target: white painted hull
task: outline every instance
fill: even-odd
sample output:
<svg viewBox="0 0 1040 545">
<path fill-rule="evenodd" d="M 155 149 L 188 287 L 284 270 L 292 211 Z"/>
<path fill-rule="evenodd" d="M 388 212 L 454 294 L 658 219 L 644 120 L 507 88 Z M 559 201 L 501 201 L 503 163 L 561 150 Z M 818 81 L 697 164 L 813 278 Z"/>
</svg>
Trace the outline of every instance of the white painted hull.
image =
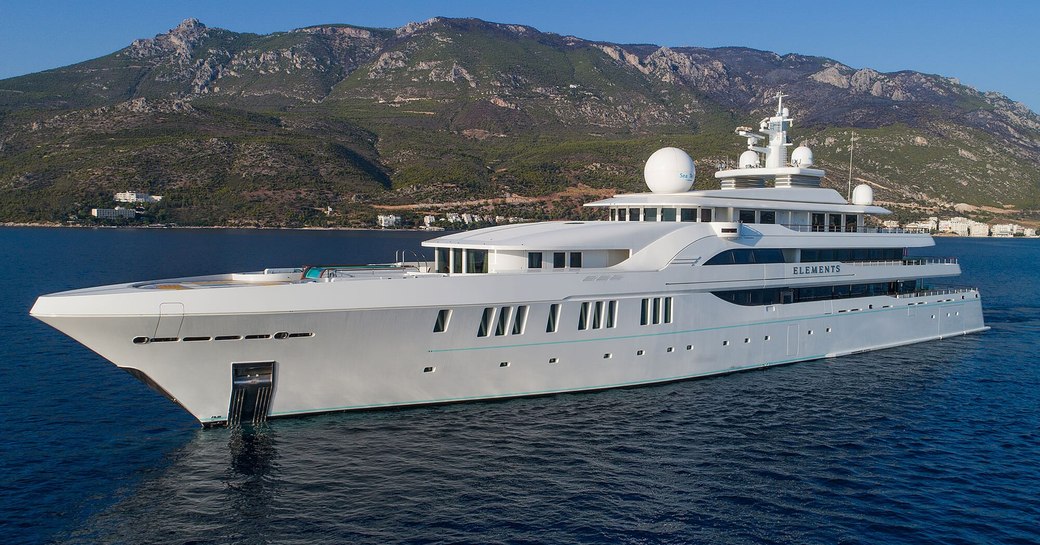
<svg viewBox="0 0 1040 545">
<path fill-rule="evenodd" d="M 276 362 L 270 417 L 323 412 L 534 395 L 629 386 L 685 379 L 909 344 L 985 330 L 977 291 L 915 297 L 880 296 L 755 307 L 730 304 L 706 292 L 639 293 L 638 283 L 622 277 L 619 282 L 581 282 L 581 275 L 558 275 L 556 292 L 572 290 L 576 296 L 532 302 L 521 296 L 524 287 L 497 289 L 499 298 L 481 292 L 488 276 L 470 279 L 469 301 L 450 301 L 437 294 L 453 277 L 387 281 L 401 300 L 425 300 L 423 307 L 353 308 L 336 302 L 381 297 L 378 281 L 315 284 L 310 290 L 324 290 L 325 308 L 294 311 L 276 310 L 277 304 L 255 299 L 255 312 L 193 312 L 190 297 L 174 335 L 179 341 L 133 344 L 132 338 L 158 336 L 171 322 L 160 323 L 157 313 L 115 316 L 47 314 L 47 307 L 38 303 L 32 314 L 76 339 L 119 366 L 140 371 L 204 424 L 218 424 L 228 420 L 234 362 Z M 522 335 L 477 336 L 477 325 L 484 307 L 530 305 L 527 327 Z M 618 320 L 614 328 L 577 330 L 579 302 L 594 298 L 619 300 Z M 671 295 L 676 303 L 673 324 L 639 325 L 641 297 Z M 194 336 L 245 335 L 280 331 L 313 333 L 307 337 L 278 339 L 183 341 Z M 562 303 L 559 332 L 545 332 L 550 303 Z M 432 332 L 439 308 L 452 308 L 453 314 L 447 332 Z M 270 288 L 244 288 L 260 295 Z M 155 294 L 154 304 L 170 294 Z"/>
</svg>

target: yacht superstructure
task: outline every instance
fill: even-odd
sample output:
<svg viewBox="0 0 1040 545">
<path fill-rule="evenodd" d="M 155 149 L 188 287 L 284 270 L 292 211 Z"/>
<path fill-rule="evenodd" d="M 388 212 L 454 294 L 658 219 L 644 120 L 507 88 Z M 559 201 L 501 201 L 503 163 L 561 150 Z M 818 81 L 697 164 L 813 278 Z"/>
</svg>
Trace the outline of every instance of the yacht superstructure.
<svg viewBox="0 0 1040 545">
<path fill-rule="evenodd" d="M 683 151 L 667 147 L 653 154 L 644 169 L 650 193 L 620 195 L 586 205 L 604 209 L 605 221 L 548 222 L 502 226 L 451 234 L 424 243 L 434 254 L 432 263 L 269 269 L 264 271 L 105 286 L 41 296 L 30 312 L 169 396 L 206 425 L 234 424 L 309 413 L 557 393 L 657 383 L 834 356 L 937 339 L 985 330 L 978 291 L 972 288 L 930 289 L 928 281 L 961 274 L 955 258 L 908 258 L 906 249 L 933 246 L 930 235 L 868 227 L 865 216 L 889 212 L 874 204 L 870 186 L 857 186 L 850 202 L 819 184 L 825 172 L 812 168 L 812 151 L 800 146 L 788 157 L 790 117 L 782 102 L 757 130 L 738 128 L 748 145 L 736 168 L 718 172 L 722 190 L 691 191 L 695 164 Z"/>
</svg>

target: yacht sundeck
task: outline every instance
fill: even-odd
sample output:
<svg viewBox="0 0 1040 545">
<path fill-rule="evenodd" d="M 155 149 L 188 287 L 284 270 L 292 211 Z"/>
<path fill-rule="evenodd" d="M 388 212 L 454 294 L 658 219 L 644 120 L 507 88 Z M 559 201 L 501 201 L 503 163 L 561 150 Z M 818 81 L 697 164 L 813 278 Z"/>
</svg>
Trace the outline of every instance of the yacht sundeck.
<svg viewBox="0 0 1040 545">
<path fill-rule="evenodd" d="M 930 235 L 868 227 L 865 216 L 889 213 L 874 204 L 870 186 L 858 185 L 849 203 L 836 191 L 819 187 L 824 171 L 812 168 L 812 151 L 800 146 L 787 158 L 790 117 L 780 102 L 774 115 L 763 120 L 758 130 L 738 128 L 748 147 L 736 168 L 718 172 L 721 190 L 693 191 L 694 163 L 681 149 L 665 148 L 652 155 L 644 170 L 650 193 L 620 195 L 586 205 L 604 209 L 604 221 L 549 222 L 502 226 L 451 234 L 423 243 L 434 253 L 432 262 L 284 269 L 104 286 L 41 296 L 30 312 L 167 395 L 205 425 L 234 424 L 310 413 L 512 397 L 650 384 L 841 355 L 961 335 L 986 329 L 976 288 L 931 289 L 929 281 L 961 274 L 956 258 L 907 257 L 907 249 L 934 245 Z"/>
</svg>

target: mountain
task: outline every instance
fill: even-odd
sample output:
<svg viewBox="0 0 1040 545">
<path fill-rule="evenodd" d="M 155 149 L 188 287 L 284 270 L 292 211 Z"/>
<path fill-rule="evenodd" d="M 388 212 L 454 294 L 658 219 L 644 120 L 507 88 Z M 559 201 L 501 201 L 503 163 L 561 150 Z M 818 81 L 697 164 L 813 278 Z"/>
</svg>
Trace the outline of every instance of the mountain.
<svg viewBox="0 0 1040 545">
<path fill-rule="evenodd" d="M 370 222 L 374 205 L 430 210 L 433 204 L 465 202 L 506 215 L 549 217 L 577 213 L 581 200 L 615 191 L 640 191 L 642 162 L 658 147 L 673 145 L 686 149 L 698 162 L 697 187 L 712 187 L 714 171 L 744 149 L 732 128 L 757 122 L 775 109 L 774 95 L 782 89 L 796 121 L 795 140 L 813 147 L 818 164 L 830 172 L 824 183 L 842 189 L 847 184 L 850 136 L 855 132 L 854 175 L 907 214 L 948 209 L 960 202 L 1027 219 L 1040 207 L 1040 116 L 1000 94 L 977 91 L 950 78 L 908 71 L 887 73 L 849 67 L 831 59 L 736 48 L 670 48 L 647 44 L 621 45 L 540 32 L 534 28 L 469 19 L 437 18 L 391 30 L 328 24 L 265 35 L 230 32 L 189 19 L 167 33 L 137 41 L 110 55 L 61 68 L 0 81 L 0 221 L 60 221 L 87 214 L 91 206 L 110 206 L 113 192 L 129 189 L 167 196 L 153 211 L 155 219 L 191 224 L 344 225 Z"/>
</svg>

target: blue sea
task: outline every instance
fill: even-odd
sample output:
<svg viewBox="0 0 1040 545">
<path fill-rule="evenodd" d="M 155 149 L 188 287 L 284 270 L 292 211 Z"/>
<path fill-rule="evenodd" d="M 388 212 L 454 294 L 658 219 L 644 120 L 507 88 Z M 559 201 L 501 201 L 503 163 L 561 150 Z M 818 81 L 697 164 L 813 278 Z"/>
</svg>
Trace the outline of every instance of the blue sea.
<svg viewBox="0 0 1040 545">
<path fill-rule="evenodd" d="M 335 414 L 276 421 L 256 431 L 204 430 L 182 410 L 93 353 L 26 315 L 37 295 L 61 290 L 134 280 L 308 264 L 392 261 L 395 249 L 417 249 L 427 234 L 404 232 L 0 228 L 0 310 L 0 543 L 173 543 L 177 544 L 454 543 L 959 544 L 1040 543 L 1040 330 L 1040 240 L 941 239 L 924 254 L 959 256 L 965 273 L 955 283 L 981 287 L 989 332 L 900 348 L 660 386 L 389 411 Z"/>
</svg>

